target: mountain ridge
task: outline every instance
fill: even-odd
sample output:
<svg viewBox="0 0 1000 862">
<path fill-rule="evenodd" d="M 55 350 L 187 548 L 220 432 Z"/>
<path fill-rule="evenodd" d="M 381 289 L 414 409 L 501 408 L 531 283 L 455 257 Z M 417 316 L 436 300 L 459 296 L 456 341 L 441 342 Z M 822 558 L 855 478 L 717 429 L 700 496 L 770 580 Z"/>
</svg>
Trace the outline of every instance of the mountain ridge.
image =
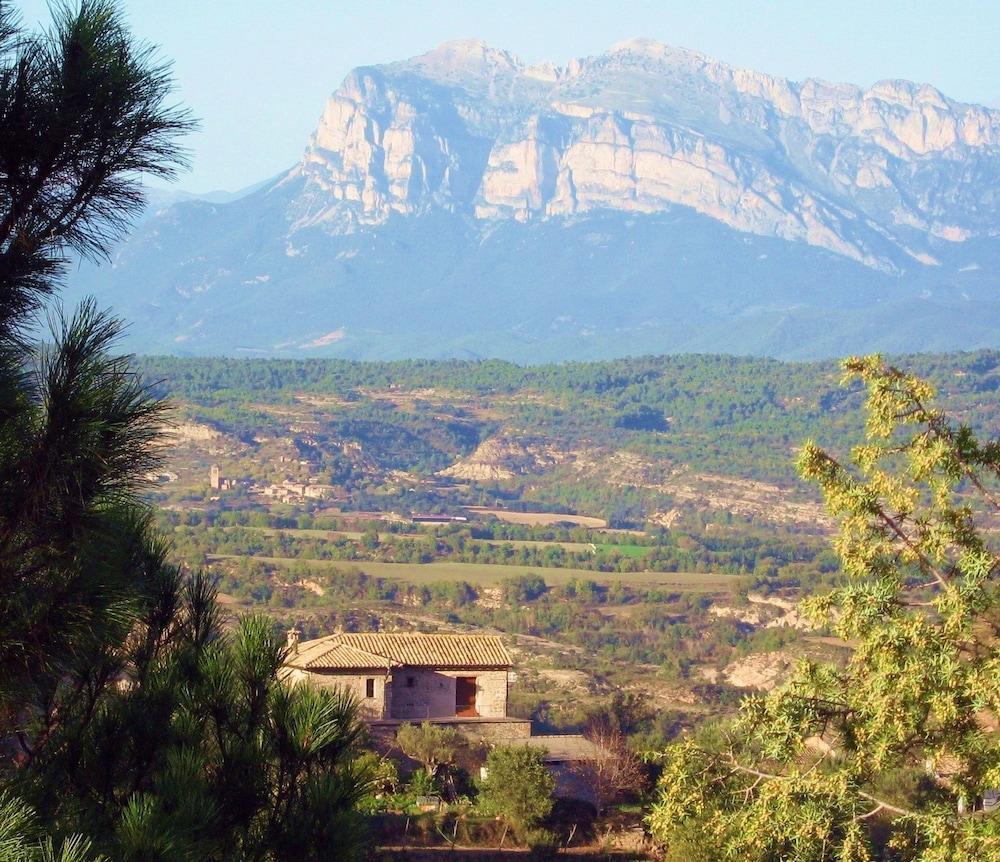
<svg viewBox="0 0 1000 862">
<path fill-rule="evenodd" d="M 922 154 L 977 151 L 1000 143 L 1000 112 L 948 100 L 934 87 L 897 81 L 880 81 L 868 89 L 808 79 L 801 84 L 724 64 L 698 53 L 640 39 L 621 43 L 606 54 L 551 68 L 551 80 L 542 81 L 510 54 L 467 40 L 447 44 L 407 62 L 355 69 L 330 99 L 299 168 L 308 181 L 333 197 L 333 206 L 310 214 L 307 225 L 347 212 L 361 222 L 380 223 L 391 211 L 411 215 L 430 203 L 486 218 L 571 215 L 596 209 L 655 212 L 671 204 L 686 205 L 744 231 L 805 241 L 876 267 L 897 272 L 898 266 L 850 232 L 844 220 L 860 217 L 919 263 L 937 263 L 925 249 L 912 249 L 894 232 L 911 228 L 947 240 L 961 240 L 984 230 L 997 234 L 996 220 L 976 218 L 974 201 L 959 201 L 953 206 L 913 205 L 913 178 L 905 175 Z M 611 98 L 606 91 L 635 73 L 662 78 L 669 86 L 656 93 L 646 86 Z M 837 131 L 844 140 L 828 166 L 815 156 L 823 137 Z M 409 74 L 451 89 L 448 94 L 403 91 Z M 773 155 L 781 155 L 795 169 L 783 176 L 766 163 Z M 453 119 L 451 108 L 465 120 L 451 136 L 441 125 Z M 888 163 L 890 157 L 900 163 L 895 177 Z M 479 140 L 490 146 L 484 164 Z M 968 194 L 968 183 L 955 186 Z"/>
<path fill-rule="evenodd" d="M 566 64 L 529 64 L 475 39 L 451 42 L 410 60 L 354 69 L 329 99 L 300 162 L 274 181 L 231 203 L 192 201 L 169 207 L 147 220 L 113 258 L 113 273 L 82 268 L 73 285 L 115 302 L 158 350 L 380 356 L 402 344 L 419 355 L 441 356 L 474 344 L 478 353 L 528 361 L 619 355 L 622 350 L 720 349 L 795 358 L 872 347 L 900 350 L 995 346 L 1000 313 L 994 280 L 1000 255 L 1000 112 L 951 100 L 929 85 L 889 80 L 865 88 L 810 79 L 800 82 L 730 66 L 700 53 L 639 39 L 620 43 L 606 53 Z M 890 308 L 902 335 L 862 334 Z M 930 324 L 934 317 L 960 322 L 949 338 Z M 139 276 L 148 288 L 139 298 L 129 290 Z M 819 332 L 822 349 L 806 344 L 810 332 Z M 788 331 L 803 326 L 800 344 Z"/>
</svg>

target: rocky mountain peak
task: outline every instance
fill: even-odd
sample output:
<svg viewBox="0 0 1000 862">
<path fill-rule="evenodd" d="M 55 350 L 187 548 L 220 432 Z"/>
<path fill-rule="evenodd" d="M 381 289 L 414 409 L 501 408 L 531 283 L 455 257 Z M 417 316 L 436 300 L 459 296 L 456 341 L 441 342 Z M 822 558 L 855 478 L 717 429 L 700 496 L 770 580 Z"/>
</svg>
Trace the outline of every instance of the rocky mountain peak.
<svg viewBox="0 0 1000 862">
<path fill-rule="evenodd" d="M 796 357 L 998 346 L 1000 243 L 1000 111 L 954 101 L 931 85 L 891 79 L 867 87 L 812 79 L 797 82 L 649 40 L 633 39 L 591 58 L 530 65 L 477 39 L 449 42 L 411 60 L 355 68 L 331 96 L 300 162 L 282 177 L 235 201 L 195 200 L 162 207 L 106 266 L 76 277 L 81 296 L 94 293 L 140 323 L 132 343 L 137 350 L 365 357 L 496 355 L 527 362 L 669 352 L 731 352 Z"/>
<path fill-rule="evenodd" d="M 414 72 L 442 82 L 459 82 L 467 80 L 488 80 L 494 77 L 521 73 L 525 66 L 517 57 L 508 51 L 496 49 L 479 39 L 468 38 L 445 42 L 428 52 L 399 64 L 395 68 Z"/>
<path fill-rule="evenodd" d="M 883 80 L 868 89 L 810 79 L 798 84 L 779 77 L 727 65 L 697 52 L 638 38 L 617 44 L 604 54 L 568 64 L 527 66 L 510 53 L 470 39 L 449 42 L 409 61 L 354 70 L 330 99 L 297 174 L 306 177 L 306 193 L 292 206 L 291 221 L 298 227 L 321 223 L 332 231 L 383 222 L 393 214 L 414 215 L 437 207 L 485 222 L 558 218 L 598 211 L 654 213 L 685 206 L 741 231 L 808 243 L 879 269 L 896 271 L 902 259 L 933 265 L 926 237 L 960 240 L 996 231 L 1000 203 L 983 177 L 999 173 L 1000 112 L 954 102 L 929 85 Z"/>
<path fill-rule="evenodd" d="M 625 62 L 630 60 L 634 62 L 654 62 L 662 65 L 683 66 L 702 66 L 718 62 L 700 52 L 678 46 L 674 46 L 648 38 L 634 37 L 614 44 L 602 57 L 613 57 Z"/>
</svg>

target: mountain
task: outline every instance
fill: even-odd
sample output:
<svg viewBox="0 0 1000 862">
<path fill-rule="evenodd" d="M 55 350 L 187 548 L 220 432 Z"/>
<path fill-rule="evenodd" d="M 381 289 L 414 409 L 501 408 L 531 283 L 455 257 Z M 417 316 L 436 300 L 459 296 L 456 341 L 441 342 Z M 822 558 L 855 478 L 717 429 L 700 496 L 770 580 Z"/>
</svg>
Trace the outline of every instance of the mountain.
<svg viewBox="0 0 1000 862">
<path fill-rule="evenodd" d="M 155 214 L 176 203 L 195 201 L 200 201 L 208 203 L 228 203 L 246 196 L 270 184 L 281 177 L 275 177 L 267 180 L 259 181 L 237 191 L 217 190 L 201 193 L 196 193 L 168 186 L 150 186 L 145 189 L 146 201 L 146 215 Z"/>
<path fill-rule="evenodd" d="M 409 61 L 355 69 L 331 97 L 300 162 L 275 180 L 236 200 L 190 200 L 157 209 L 115 253 L 111 267 L 80 266 L 71 282 L 75 293 L 93 292 L 133 321 L 131 348 L 149 352 L 397 357 L 496 356 L 524 361 L 594 358 L 648 352 L 740 352 L 803 359 L 871 349 L 910 351 L 1000 346 L 1000 111 L 949 100 L 931 85 L 885 80 L 867 89 L 810 79 L 800 83 L 726 65 L 702 54 L 637 39 L 565 66 L 530 65 L 477 41 L 451 42 Z"/>
</svg>

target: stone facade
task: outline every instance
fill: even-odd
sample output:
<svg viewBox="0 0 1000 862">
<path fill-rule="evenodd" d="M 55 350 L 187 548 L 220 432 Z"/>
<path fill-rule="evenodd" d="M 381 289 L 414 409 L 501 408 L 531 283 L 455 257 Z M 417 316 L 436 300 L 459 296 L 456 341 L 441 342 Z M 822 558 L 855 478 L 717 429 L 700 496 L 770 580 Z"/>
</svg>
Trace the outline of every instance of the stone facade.
<svg viewBox="0 0 1000 862">
<path fill-rule="evenodd" d="M 390 688 L 390 684 L 384 671 L 361 672 L 355 673 L 330 672 L 321 670 L 309 672 L 295 669 L 288 675 L 288 679 L 293 682 L 306 681 L 317 687 L 326 688 L 338 687 L 347 690 L 359 704 L 362 716 L 366 720 L 376 720 L 386 717 L 386 706 Z"/>
<path fill-rule="evenodd" d="M 307 680 L 318 687 L 340 687 L 350 692 L 361 706 L 365 719 L 401 719 L 419 721 L 429 719 L 454 718 L 457 714 L 456 694 L 458 678 L 475 679 L 475 713 L 468 718 L 505 718 L 507 706 L 507 670 L 442 670 L 406 667 L 394 669 L 391 674 L 375 671 L 334 672 L 322 670 L 306 671 L 295 669 L 288 675 L 292 681 Z"/>
<path fill-rule="evenodd" d="M 580 735 L 531 736 L 531 720 L 507 717 L 508 684 L 512 658 L 500 638 L 494 635 L 371 633 L 340 633 L 301 644 L 295 628 L 288 631 L 288 652 L 282 675 L 287 682 L 305 681 L 320 688 L 339 688 L 352 694 L 380 752 L 399 754 L 396 736 L 401 725 L 429 722 L 450 727 L 462 736 L 488 745 L 526 745 L 538 748 L 557 781 L 557 795 L 593 801 L 572 764 L 601 755 L 592 743 Z"/>
<path fill-rule="evenodd" d="M 497 718 L 506 717 L 507 695 L 507 670 L 476 671 L 472 670 L 443 670 L 408 668 L 402 668 L 394 671 L 391 686 L 391 699 L 387 718 L 412 719 L 418 720 L 456 716 L 458 712 L 456 697 L 458 678 L 475 679 L 475 716 Z"/>
</svg>

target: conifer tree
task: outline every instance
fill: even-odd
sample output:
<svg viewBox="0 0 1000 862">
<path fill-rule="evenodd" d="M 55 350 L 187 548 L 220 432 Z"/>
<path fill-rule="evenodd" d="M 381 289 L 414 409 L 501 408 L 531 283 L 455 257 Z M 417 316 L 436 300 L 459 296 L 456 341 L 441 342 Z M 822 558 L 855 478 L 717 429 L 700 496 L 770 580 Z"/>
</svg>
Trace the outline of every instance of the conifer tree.
<svg viewBox="0 0 1000 862">
<path fill-rule="evenodd" d="M 144 205 L 142 175 L 169 177 L 185 162 L 177 137 L 192 126 L 186 111 L 168 106 L 170 68 L 130 35 L 116 6 L 107 0 L 82 0 L 78 7 L 58 6 L 50 32 L 25 33 L 7 3 L 0 1 L 0 856 L 14 860 L 88 860 L 100 852 L 115 860 L 208 860 L 349 859 L 361 850 L 357 803 L 367 790 L 367 776 L 355 759 L 361 733 L 354 702 L 345 695 L 283 685 L 278 678 L 286 648 L 268 620 L 247 617 L 231 630 L 223 627 L 213 584 L 203 574 L 186 575 L 170 562 L 170 546 L 155 531 L 141 492 L 145 475 L 157 464 L 153 444 L 164 422 L 164 408 L 115 348 L 123 324 L 88 300 L 76 312 L 50 311 L 50 341 L 36 345 L 38 314 L 53 294 L 69 255 L 102 257 Z"/>
</svg>

